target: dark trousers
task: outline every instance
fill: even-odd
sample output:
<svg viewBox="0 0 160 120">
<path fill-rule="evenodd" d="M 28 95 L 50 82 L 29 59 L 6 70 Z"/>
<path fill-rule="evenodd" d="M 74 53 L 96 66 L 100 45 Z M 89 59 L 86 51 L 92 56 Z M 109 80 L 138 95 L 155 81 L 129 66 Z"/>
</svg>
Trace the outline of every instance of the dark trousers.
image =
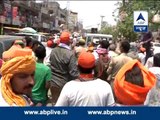
<svg viewBox="0 0 160 120">
<path fill-rule="evenodd" d="M 51 87 L 50 88 L 52 97 L 51 101 L 53 106 L 54 105 L 55 105 L 61 92 L 62 88 L 60 87 L 56 84 L 52 82 L 51 83 Z"/>
</svg>

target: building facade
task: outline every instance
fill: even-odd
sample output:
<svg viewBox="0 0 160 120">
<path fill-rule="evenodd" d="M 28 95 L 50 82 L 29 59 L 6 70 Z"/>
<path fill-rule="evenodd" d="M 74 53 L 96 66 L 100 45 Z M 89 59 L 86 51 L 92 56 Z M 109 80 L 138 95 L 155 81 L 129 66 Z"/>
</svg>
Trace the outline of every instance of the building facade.
<svg viewBox="0 0 160 120">
<path fill-rule="evenodd" d="M 77 28 L 78 24 L 78 13 L 77 12 L 69 11 L 68 20 L 68 29 L 73 32 L 78 30 L 78 26 Z"/>
<path fill-rule="evenodd" d="M 54 31 L 55 32 L 59 32 L 60 28 L 59 27 L 61 23 L 65 24 L 66 20 L 66 11 L 61 9 L 58 3 L 56 2 L 52 2 L 48 3 L 48 1 L 40 3 L 36 3 L 35 0 L 26 1 L 14 0 L 1 0 L 0 3 L 0 25 L 1 29 L 4 27 L 13 27 L 20 28 L 27 27 L 31 27 L 37 30 L 37 31 L 46 32 L 50 32 Z"/>
<path fill-rule="evenodd" d="M 63 23 L 69 30 L 73 31 L 77 31 L 78 29 L 84 27 L 78 21 L 78 13 L 66 10 L 67 9 L 61 9 L 59 3 L 54 0 L 43 0 L 43 2 L 39 3 L 35 2 L 35 0 L 24 1 L 16 0 L 1 0 L 0 3 L 0 25 L 1 29 L 5 27 L 14 27 L 18 28 L 31 27 L 35 29 L 40 32 L 58 32 L 62 29 L 60 27 Z"/>
</svg>

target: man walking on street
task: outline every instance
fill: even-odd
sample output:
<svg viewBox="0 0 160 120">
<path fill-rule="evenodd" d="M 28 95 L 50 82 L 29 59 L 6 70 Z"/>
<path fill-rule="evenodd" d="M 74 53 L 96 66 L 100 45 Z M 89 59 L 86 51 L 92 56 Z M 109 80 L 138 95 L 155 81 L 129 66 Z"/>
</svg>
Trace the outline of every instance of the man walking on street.
<svg viewBox="0 0 160 120">
<path fill-rule="evenodd" d="M 46 106 L 48 98 L 48 95 L 47 95 L 49 87 L 50 87 L 51 73 L 51 71 L 49 67 L 43 64 L 43 61 L 46 55 L 46 50 L 44 46 L 38 46 L 35 50 L 35 54 L 38 59 L 36 64 L 35 77 L 34 75 L 35 84 L 32 90 L 32 101 L 33 101 L 35 105 L 40 106 Z"/>
<path fill-rule="evenodd" d="M 66 83 L 62 90 L 62 91 L 55 106 L 111 106 L 115 103 L 111 87 L 107 82 L 98 78 L 94 78 L 94 74 L 92 72 L 95 66 L 95 62 L 96 62 L 95 58 L 93 54 L 89 52 L 81 52 L 78 59 L 78 66 L 80 73 L 80 74 L 79 78 Z"/>
<path fill-rule="evenodd" d="M 112 87 L 113 83 L 114 78 L 122 66 L 128 62 L 129 61 L 133 59 L 127 56 L 128 51 L 129 53 L 130 45 L 128 41 L 121 41 L 120 46 L 120 50 L 121 54 L 119 56 L 112 58 L 109 64 L 109 66 L 107 70 L 108 75 L 109 75 L 107 80 L 110 82 L 110 83 Z"/>
<path fill-rule="evenodd" d="M 61 33 L 60 40 L 60 44 L 52 50 L 50 57 L 50 64 L 52 75 L 51 84 L 51 88 L 52 100 L 53 104 L 56 103 L 57 100 L 61 91 L 62 87 L 69 81 L 75 79 L 79 76 L 79 73 L 77 67 L 75 53 L 71 50 L 70 45 L 71 41 L 70 40 L 70 33 L 66 31 L 65 31 Z"/>
</svg>

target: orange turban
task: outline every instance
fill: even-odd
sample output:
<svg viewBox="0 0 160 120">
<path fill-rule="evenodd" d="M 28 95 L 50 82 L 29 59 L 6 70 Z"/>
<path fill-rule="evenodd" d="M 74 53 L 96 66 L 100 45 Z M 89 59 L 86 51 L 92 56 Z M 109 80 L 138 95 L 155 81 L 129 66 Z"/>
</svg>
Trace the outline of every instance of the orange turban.
<svg viewBox="0 0 160 120">
<path fill-rule="evenodd" d="M 3 97 L 8 104 L 12 106 L 13 105 L 22 106 L 26 106 L 26 101 L 19 95 L 15 94 L 12 90 L 11 86 L 10 81 L 14 74 L 21 72 L 27 73 L 28 72 L 34 72 L 35 70 L 36 61 L 35 60 L 32 56 L 32 52 L 29 52 L 28 50 L 20 48 L 12 47 L 10 50 L 6 51 L 6 53 L 4 55 L 5 58 L 9 58 L 10 59 L 5 62 L 4 62 L 1 68 L 1 72 L 2 76 L 1 81 L 1 86 L 0 86 L 2 94 Z M 17 49 L 12 49 L 15 48 Z M 24 53 L 21 53 L 22 52 Z"/>
<path fill-rule="evenodd" d="M 95 58 L 93 54 L 89 52 L 81 52 L 78 58 L 78 65 L 84 68 L 91 68 L 95 66 Z"/>
<path fill-rule="evenodd" d="M 66 31 L 65 31 L 61 33 L 60 38 L 60 42 L 63 43 L 68 43 L 70 40 L 70 33 Z"/>
<path fill-rule="evenodd" d="M 35 59 L 31 56 L 24 56 L 22 57 L 16 57 L 6 62 L 4 62 L 3 66 L 2 64 L 1 72 L 2 76 L 1 81 L 2 79 L 1 83 L 1 87 L 2 95 L 7 103 L 12 106 L 14 104 L 18 106 L 26 106 L 26 101 L 21 96 L 17 95 L 13 92 L 10 84 L 10 80 L 13 76 L 15 73 L 24 72 L 26 73 L 27 72 L 35 71 Z"/>
<path fill-rule="evenodd" d="M 153 74 L 149 71 L 137 60 L 132 60 L 128 62 L 119 70 L 119 71 L 115 77 L 114 85 L 114 89 L 115 95 L 118 101 L 124 105 L 136 105 L 143 104 L 146 98 L 146 96 L 149 90 L 155 85 L 156 79 L 155 75 Z M 128 82 L 125 80 L 125 73 L 130 70 L 135 66 L 133 65 L 137 65 L 141 70 L 143 77 L 144 83 L 144 87 L 139 86 Z"/>
<path fill-rule="evenodd" d="M 54 43 L 52 40 L 48 40 L 47 43 L 47 47 L 52 47 Z"/>
<path fill-rule="evenodd" d="M 30 49 L 22 49 L 21 46 L 17 45 L 13 45 L 8 51 L 3 52 L 2 57 L 4 61 L 6 61 L 18 56 L 32 55 L 32 50 Z"/>
</svg>

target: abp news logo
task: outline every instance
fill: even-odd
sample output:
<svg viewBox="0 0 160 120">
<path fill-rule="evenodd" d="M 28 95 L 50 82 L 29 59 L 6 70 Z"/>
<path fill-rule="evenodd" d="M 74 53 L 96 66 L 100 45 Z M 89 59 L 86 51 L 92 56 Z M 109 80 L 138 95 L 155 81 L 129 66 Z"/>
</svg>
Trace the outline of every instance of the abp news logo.
<svg viewBox="0 0 160 120">
<path fill-rule="evenodd" d="M 148 32 L 148 12 L 146 11 L 134 11 L 134 32 Z"/>
</svg>

